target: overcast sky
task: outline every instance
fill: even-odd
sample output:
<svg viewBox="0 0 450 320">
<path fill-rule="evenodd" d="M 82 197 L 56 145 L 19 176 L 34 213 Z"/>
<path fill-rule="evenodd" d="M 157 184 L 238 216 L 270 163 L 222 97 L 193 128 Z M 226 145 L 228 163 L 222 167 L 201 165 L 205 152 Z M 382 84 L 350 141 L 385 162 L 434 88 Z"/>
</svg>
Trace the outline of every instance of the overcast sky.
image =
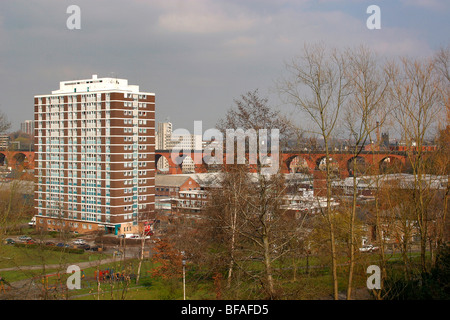
<svg viewBox="0 0 450 320">
<path fill-rule="evenodd" d="M 139 85 L 141 90 L 156 93 L 156 121 L 170 120 L 176 128 L 185 128 L 193 132 L 193 121 L 202 120 L 204 130 L 214 127 L 217 121 L 241 94 L 256 89 L 275 107 L 289 113 L 294 111 L 288 106 L 283 106 L 274 91 L 275 81 L 283 75 L 284 63 L 300 53 L 305 43 L 321 42 L 337 47 L 367 45 L 386 57 L 399 55 L 428 56 L 440 47 L 450 45 L 450 1 L 446 0 L 256 0 L 85 0 L 38 0 L 0 0 L 0 110 L 7 115 L 12 124 L 12 130 L 18 130 L 22 121 L 33 118 L 33 96 L 48 93 L 59 88 L 59 81 L 90 78 L 93 73 L 101 77 L 113 76 L 128 79 L 130 84 Z M 366 27 L 367 7 L 374 4 L 381 8 L 381 30 L 370 30 Z M 81 30 L 69 30 L 65 24 L 70 15 L 66 13 L 67 7 L 73 4 L 81 8 Z"/>
</svg>

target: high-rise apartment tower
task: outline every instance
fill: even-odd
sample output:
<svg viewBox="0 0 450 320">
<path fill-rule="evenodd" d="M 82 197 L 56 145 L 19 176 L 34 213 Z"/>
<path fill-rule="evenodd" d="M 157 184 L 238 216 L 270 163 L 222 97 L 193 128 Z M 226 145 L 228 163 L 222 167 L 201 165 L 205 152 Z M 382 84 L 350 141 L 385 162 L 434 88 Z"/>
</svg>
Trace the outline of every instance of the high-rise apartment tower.
<svg viewBox="0 0 450 320">
<path fill-rule="evenodd" d="M 45 95 L 38 95 L 34 97 L 35 119 L 35 186 L 36 227 L 47 231 L 60 231 L 67 230 L 77 233 L 84 233 L 92 231 L 103 231 L 116 234 L 135 233 L 154 211 L 155 151 L 155 93 L 139 92 L 139 86 L 129 85 L 127 80 L 114 78 L 99 78 L 94 74 L 91 79 L 77 80 L 60 82 L 60 89 Z"/>
<path fill-rule="evenodd" d="M 29 135 L 33 136 L 34 134 L 34 121 L 32 120 L 25 120 L 25 121 L 21 123 L 21 131 Z"/>
</svg>

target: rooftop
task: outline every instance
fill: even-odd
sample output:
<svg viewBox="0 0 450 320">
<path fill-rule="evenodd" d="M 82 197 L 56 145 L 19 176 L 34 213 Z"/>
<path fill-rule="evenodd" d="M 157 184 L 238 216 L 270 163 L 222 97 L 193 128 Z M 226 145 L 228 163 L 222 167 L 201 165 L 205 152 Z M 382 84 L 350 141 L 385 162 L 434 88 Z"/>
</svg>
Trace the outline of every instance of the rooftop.
<svg viewBox="0 0 450 320">
<path fill-rule="evenodd" d="M 175 187 L 179 187 L 180 186 L 184 183 L 190 178 L 189 176 L 173 175 L 156 175 L 155 180 L 155 186 Z"/>
<path fill-rule="evenodd" d="M 111 90 L 115 90 L 124 91 L 131 93 L 141 93 L 138 85 L 129 85 L 127 79 L 122 79 L 110 77 L 99 78 L 95 73 L 90 79 L 85 79 L 65 81 L 61 81 L 59 90 L 52 91 L 52 95 L 59 94 L 69 94 L 84 92 L 113 91 Z M 154 95 L 154 93 L 145 93 L 150 95 Z"/>
</svg>

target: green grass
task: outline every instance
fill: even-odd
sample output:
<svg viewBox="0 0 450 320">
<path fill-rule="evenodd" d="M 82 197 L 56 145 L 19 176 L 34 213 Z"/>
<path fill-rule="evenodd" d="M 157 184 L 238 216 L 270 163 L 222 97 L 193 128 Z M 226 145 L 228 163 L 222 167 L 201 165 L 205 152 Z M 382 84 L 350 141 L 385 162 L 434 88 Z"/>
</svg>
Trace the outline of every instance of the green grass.
<svg viewBox="0 0 450 320">
<path fill-rule="evenodd" d="M 122 300 L 182 300 L 183 296 L 182 279 L 167 281 L 152 278 L 148 275 L 142 275 L 139 285 L 135 285 L 135 280 L 131 280 L 128 284 L 123 282 L 113 282 L 105 281 L 100 283 L 100 288 L 97 287 L 98 283 L 93 279 L 82 281 L 82 289 L 78 290 L 74 290 L 69 293 L 69 297 L 74 300 Z M 186 287 L 186 297 L 190 300 L 208 300 L 216 298 L 209 283 L 193 287 L 191 283 L 187 280 Z M 124 288 L 126 288 L 126 293 L 124 294 Z"/>
<path fill-rule="evenodd" d="M 139 284 L 136 284 L 135 276 L 137 272 L 138 264 L 138 260 L 130 259 L 132 260 L 120 261 L 113 263 L 102 264 L 99 268 L 95 267 L 87 268 L 83 270 L 84 276 L 81 283 L 82 287 L 80 290 L 73 290 L 69 292 L 70 299 L 79 300 L 119 300 L 123 299 L 128 300 L 179 300 L 183 298 L 182 278 L 166 280 L 152 277 L 150 272 L 154 268 L 154 264 L 148 260 L 144 260 L 141 267 L 141 272 Z M 212 286 L 212 282 L 205 281 L 200 283 L 190 281 L 189 276 L 187 272 L 186 283 L 186 292 L 187 298 L 197 300 L 214 299 L 215 295 Z M 99 286 L 95 276 L 97 269 L 104 270 L 111 269 L 119 273 L 125 270 L 133 275 L 129 282 L 121 281 L 113 281 L 107 280 L 101 281 Z"/>
<path fill-rule="evenodd" d="M 66 273 L 65 267 L 69 264 L 76 264 L 82 262 L 96 261 L 110 257 L 104 254 L 95 252 L 69 253 L 62 250 L 44 250 L 43 247 L 38 247 L 31 246 L 25 247 L 10 245 L 0 245 L 0 269 L 7 269 L 12 268 L 14 270 L 0 271 L 0 275 L 9 282 L 13 282 L 27 279 L 53 273 Z M 31 270 L 26 268 L 30 266 L 34 266 L 38 268 Z M 55 265 L 61 267 L 50 267 Z"/>
<path fill-rule="evenodd" d="M 27 279 L 42 276 L 44 270 L 42 269 L 36 269 L 34 270 L 24 270 L 2 271 L 0 275 L 10 283 Z M 55 273 L 59 271 L 56 269 L 46 269 L 44 274 Z"/>
<path fill-rule="evenodd" d="M 59 264 L 83 262 L 96 260 L 100 258 L 105 258 L 105 255 L 100 253 L 86 252 L 80 253 L 68 253 L 63 250 L 46 250 L 42 247 L 37 246 L 35 247 L 30 246 L 28 247 L 20 247 L 12 245 L 0 245 L 0 269 L 10 268 L 20 266 L 46 265 Z"/>
<path fill-rule="evenodd" d="M 101 282 L 99 288 L 95 275 L 98 268 L 101 270 L 112 269 L 117 272 L 127 271 L 132 274 L 137 273 L 138 260 L 119 260 L 113 263 L 106 263 L 99 266 L 83 269 L 82 289 L 67 291 L 69 299 L 84 300 L 122 300 L 178 300 L 183 299 L 182 279 L 165 280 L 157 278 L 152 278 L 150 272 L 154 266 L 151 261 L 145 260 L 142 265 L 140 282 L 137 286 L 133 277 L 130 282 L 117 281 L 113 282 L 108 280 Z M 56 276 L 49 277 L 48 285 L 60 285 L 64 286 L 69 275 L 63 270 L 54 269 L 22 270 L 16 266 L 47 265 L 59 264 L 64 265 L 96 260 L 108 257 L 103 253 L 84 252 L 80 254 L 44 250 L 38 247 L 17 247 L 9 245 L 0 245 L 0 269 L 12 267 L 17 267 L 15 271 L 4 271 L 0 274 L 10 282 L 36 277 L 37 281 L 45 274 L 52 274 L 61 273 L 60 279 Z M 310 268 L 306 274 L 306 257 L 293 261 L 288 259 L 278 262 L 275 266 L 276 283 L 282 290 L 286 299 L 314 299 L 331 297 L 332 291 L 332 277 L 328 258 L 319 259 L 311 256 L 308 261 Z M 188 299 L 199 300 L 216 299 L 216 293 L 213 279 L 205 272 L 192 265 L 187 268 L 186 279 L 186 294 Z M 368 265 L 379 263 L 379 254 L 360 254 L 355 267 L 353 287 L 365 288 L 367 278 L 366 269 Z M 259 283 L 248 281 L 241 284 L 234 293 L 228 295 L 222 294 L 224 299 L 245 297 L 247 292 L 257 292 L 259 288 Z M 340 257 L 338 270 L 339 280 L 339 291 L 345 292 L 347 287 L 348 266 L 346 257 Z M 402 264 L 401 254 L 388 255 L 388 268 L 400 268 Z M 262 272 L 262 263 L 257 261 L 250 261 L 247 266 L 257 272 Z M 412 253 L 412 260 L 418 261 L 419 253 Z M 257 294 L 254 298 L 265 298 Z M 294 266 L 298 267 L 294 274 Z"/>
</svg>

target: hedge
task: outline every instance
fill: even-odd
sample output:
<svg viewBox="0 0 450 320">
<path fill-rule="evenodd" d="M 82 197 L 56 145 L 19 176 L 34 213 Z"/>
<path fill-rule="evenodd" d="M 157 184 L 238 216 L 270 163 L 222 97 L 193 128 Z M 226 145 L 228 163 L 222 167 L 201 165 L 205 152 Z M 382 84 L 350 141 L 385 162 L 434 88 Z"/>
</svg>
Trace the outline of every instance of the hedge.
<svg viewBox="0 0 450 320">
<path fill-rule="evenodd" d="M 84 249 L 74 248 L 61 247 L 53 246 L 46 246 L 48 245 L 43 246 L 38 244 L 15 243 L 14 246 L 18 247 L 35 248 L 40 247 L 44 249 L 44 250 L 59 251 L 63 251 L 69 253 L 81 254 L 84 253 Z"/>
</svg>

